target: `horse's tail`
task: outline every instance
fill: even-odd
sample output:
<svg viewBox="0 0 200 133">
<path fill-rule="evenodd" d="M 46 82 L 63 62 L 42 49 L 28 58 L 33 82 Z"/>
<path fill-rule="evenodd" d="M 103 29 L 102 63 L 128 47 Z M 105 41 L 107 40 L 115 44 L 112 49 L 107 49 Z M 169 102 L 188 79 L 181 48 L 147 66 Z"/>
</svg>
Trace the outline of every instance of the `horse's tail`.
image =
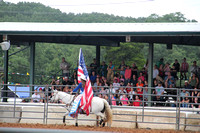
<svg viewBox="0 0 200 133">
<path fill-rule="evenodd" d="M 108 103 L 104 98 L 103 100 L 105 108 L 105 112 L 106 118 L 105 117 L 104 122 L 108 122 L 109 125 L 113 124 L 112 123 L 112 111 Z"/>
</svg>

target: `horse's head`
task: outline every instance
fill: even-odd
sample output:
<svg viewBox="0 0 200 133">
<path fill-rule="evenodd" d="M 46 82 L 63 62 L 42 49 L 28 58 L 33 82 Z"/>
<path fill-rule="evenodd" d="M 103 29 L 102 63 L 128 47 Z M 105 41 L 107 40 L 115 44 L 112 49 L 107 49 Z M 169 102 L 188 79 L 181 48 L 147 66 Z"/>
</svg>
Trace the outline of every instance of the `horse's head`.
<svg viewBox="0 0 200 133">
<path fill-rule="evenodd" d="M 53 90 L 52 97 L 50 98 L 50 102 L 53 102 L 51 103 L 56 102 L 59 100 L 58 94 L 58 91 L 57 90 Z"/>
</svg>

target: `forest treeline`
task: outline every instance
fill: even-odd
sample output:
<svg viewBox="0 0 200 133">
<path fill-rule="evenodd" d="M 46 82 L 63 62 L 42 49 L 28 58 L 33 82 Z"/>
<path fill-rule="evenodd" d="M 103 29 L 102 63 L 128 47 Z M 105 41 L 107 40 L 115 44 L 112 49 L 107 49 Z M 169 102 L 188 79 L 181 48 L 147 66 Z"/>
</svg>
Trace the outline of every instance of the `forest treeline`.
<svg viewBox="0 0 200 133">
<path fill-rule="evenodd" d="M 198 22 L 195 20 L 190 20 L 184 17 L 184 14 L 178 12 L 167 14 L 160 16 L 156 14 L 152 14 L 147 17 L 141 17 L 137 18 L 118 16 L 100 13 L 83 13 L 79 14 L 69 13 L 64 13 L 57 9 L 52 8 L 39 3 L 20 2 L 16 4 L 11 3 L 0 0 L 0 22 L 48 22 L 71 23 L 138 23 L 171 22 Z M 67 61 L 71 64 L 71 68 L 73 69 L 77 67 L 78 54 L 80 46 L 82 48 L 86 63 L 88 65 L 92 63 L 92 59 L 96 57 L 96 47 L 94 46 L 79 45 L 61 44 L 36 43 L 36 54 L 35 61 L 36 83 L 44 83 L 41 80 L 45 81 L 46 75 L 51 76 L 55 74 L 59 70 L 59 66 L 62 57 L 65 57 Z M 116 66 L 120 64 L 122 60 L 125 60 L 126 64 L 131 65 L 135 62 L 138 66 L 141 69 L 145 63 L 148 56 L 148 44 L 131 42 L 129 43 L 121 43 L 119 47 L 101 47 L 101 61 L 106 61 L 107 64 L 111 59 Z M 173 45 L 173 48 L 170 50 L 166 49 L 166 45 L 162 44 L 154 44 L 154 62 L 158 61 L 162 57 L 164 57 L 165 62 L 173 63 L 174 59 L 178 59 L 180 63 L 185 56 L 188 60 L 189 65 L 195 59 L 199 65 L 200 52 L 200 48 L 195 46 Z M 9 82 L 18 83 L 16 82 L 25 83 L 29 83 L 27 72 L 30 71 L 29 67 L 30 49 L 25 50 L 9 57 Z M 9 50 L 9 54 L 13 53 L 19 50 L 17 47 L 11 44 L 11 49 Z M 0 56 L 2 57 L 0 61 L 1 66 L 3 66 L 3 52 L 1 49 Z M 26 80 L 20 81 L 18 80 L 23 78 L 24 75 Z M 21 74 L 21 78 L 14 78 L 17 77 Z M 21 49 L 25 47 L 26 46 L 21 46 Z"/>
</svg>

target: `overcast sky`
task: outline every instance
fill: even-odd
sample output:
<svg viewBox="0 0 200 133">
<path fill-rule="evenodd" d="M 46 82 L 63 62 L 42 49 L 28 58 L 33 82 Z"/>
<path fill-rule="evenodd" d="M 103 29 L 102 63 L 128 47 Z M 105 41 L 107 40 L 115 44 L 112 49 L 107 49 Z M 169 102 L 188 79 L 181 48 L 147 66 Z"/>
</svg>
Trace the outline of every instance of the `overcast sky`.
<svg viewBox="0 0 200 133">
<path fill-rule="evenodd" d="M 200 22 L 200 0 L 3 0 L 9 2 L 16 3 L 24 1 L 29 2 L 38 2 L 50 7 L 54 8 L 59 9 L 63 12 L 69 13 L 70 12 L 77 14 L 75 13 L 89 13 L 94 12 L 111 14 L 120 16 L 141 17 L 146 17 L 153 13 L 157 14 L 161 16 L 162 15 L 176 12 L 180 12 L 184 14 L 187 19 L 194 19 Z"/>
</svg>

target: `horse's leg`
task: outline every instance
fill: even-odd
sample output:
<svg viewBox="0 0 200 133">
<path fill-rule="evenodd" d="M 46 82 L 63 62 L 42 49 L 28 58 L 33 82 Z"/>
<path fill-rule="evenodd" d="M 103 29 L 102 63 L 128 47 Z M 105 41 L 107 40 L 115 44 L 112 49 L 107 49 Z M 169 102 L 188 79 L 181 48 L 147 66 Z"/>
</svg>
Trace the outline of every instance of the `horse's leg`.
<svg viewBox="0 0 200 133">
<path fill-rule="evenodd" d="M 96 124 L 97 128 L 99 125 L 99 116 L 96 116 L 96 121 L 97 119 Z M 100 123 L 100 125 L 101 125 L 101 124 Z"/>
<path fill-rule="evenodd" d="M 78 126 L 78 116 L 76 116 L 75 119 L 75 126 L 79 127 Z"/>
<path fill-rule="evenodd" d="M 68 116 L 68 112 L 66 112 L 63 116 L 63 124 L 65 124 L 65 120 L 67 114 Z"/>
</svg>

